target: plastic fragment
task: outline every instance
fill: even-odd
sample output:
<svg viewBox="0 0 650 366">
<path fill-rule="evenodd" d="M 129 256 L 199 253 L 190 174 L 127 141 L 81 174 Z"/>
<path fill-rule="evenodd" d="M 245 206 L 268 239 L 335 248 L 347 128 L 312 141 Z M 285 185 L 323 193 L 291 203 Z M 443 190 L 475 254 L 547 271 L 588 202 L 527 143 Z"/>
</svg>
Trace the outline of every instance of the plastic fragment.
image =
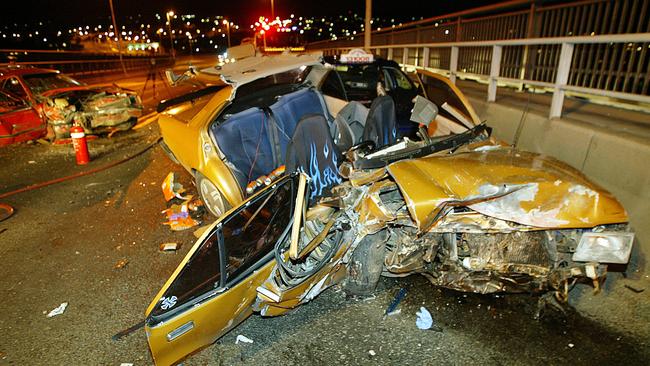
<svg viewBox="0 0 650 366">
<path fill-rule="evenodd" d="M 165 252 L 175 252 L 179 247 L 178 243 L 172 242 L 168 242 L 170 243 L 164 243 L 160 244 L 160 251 Z"/>
<path fill-rule="evenodd" d="M 162 184 L 162 189 L 165 200 L 169 201 L 174 198 L 178 198 L 183 200 L 187 199 L 180 195 L 186 191 L 180 183 L 175 182 L 175 176 L 174 172 L 170 172 L 164 180 Z"/>
<path fill-rule="evenodd" d="M 68 305 L 68 303 L 66 302 L 64 302 L 56 308 L 50 311 L 47 315 L 48 318 L 54 317 L 55 316 L 60 315 L 64 313 Z"/>
<path fill-rule="evenodd" d="M 406 288 L 401 288 L 395 297 L 394 300 L 390 303 L 385 312 L 384 317 L 390 315 L 397 314 L 396 309 L 399 304 L 404 298 L 406 296 L 407 292 Z"/>
<path fill-rule="evenodd" d="M 114 267 L 116 269 L 121 269 L 125 267 L 130 262 L 126 259 L 122 259 L 118 261 Z"/>
<path fill-rule="evenodd" d="M 431 315 L 429 311 L 424 307 L 420 307 L 420 311 L 416 313 L 417 317 L 416 321 L 416 325 L 419 329 L 424 330 L 432 329 L 431 328 L 433 324 L 433 320 Z"/>
<path fill-rule="evenodd" d="M 255 342 L 251 339 L 245 336 L 240 334 L 236 338 L 235 344 L 239 344 L 240 342 L 245 343 L 251 343 Z"/>
</svg>

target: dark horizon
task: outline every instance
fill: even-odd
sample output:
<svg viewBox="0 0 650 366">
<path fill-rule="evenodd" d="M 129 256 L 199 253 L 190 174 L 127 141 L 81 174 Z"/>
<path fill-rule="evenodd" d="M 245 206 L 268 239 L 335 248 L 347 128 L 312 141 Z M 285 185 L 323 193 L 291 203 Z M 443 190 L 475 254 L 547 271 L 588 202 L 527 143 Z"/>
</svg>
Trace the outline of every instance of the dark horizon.
<svg viewBox="0 0 650 366">
<path fill-rule="evenodd" d="M 245 25 L 253 22 L 261 15 L 269 17 L 271 12 L 270 0 L 256 0 L 241 2 L 218 3 L 206 0 L 183 1 L 175 0 L 163 0 L 159 2 L 146 2 L 113 0 L 118 22 L 140 14 L 144 17 L 153 17 L 155 13 L 162 14 L 169 10 L 173 10 L 178 14 L 195 14 L 199 16 L 223 15 Z M 34 0 L 24 0 L 5 4 L 1 17 L 4 23 L 21 22 L 50 21 L 54 24 L 91 24 L 101 19 L 110 17 L 109 1 L 67 0 L 64 7 L 61 3 Z M 395 17 L 396 19 L 425 18 L 501 2 L 492 0 L 484 0 L 436 1 L 427 3 L 412 1 L 406 6 L 403 1 L 373 0 L 373 17 Z M 322 4 L 295 0 L 275 0 L 275 15 L 286 18 L 291 14 L 298 16 L 327 16 L 352 13 L 364 15 L 365 1 L 357 0 L 353 2 L 342 0 L 329 0 L 326 7 L 313 7 Z"/>
</svg>

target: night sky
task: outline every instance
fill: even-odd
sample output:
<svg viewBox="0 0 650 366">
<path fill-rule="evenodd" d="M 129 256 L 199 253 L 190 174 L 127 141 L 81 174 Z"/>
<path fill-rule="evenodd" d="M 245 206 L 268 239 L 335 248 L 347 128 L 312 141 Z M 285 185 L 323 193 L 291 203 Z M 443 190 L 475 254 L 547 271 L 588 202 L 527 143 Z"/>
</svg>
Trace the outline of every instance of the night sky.
<svg viewBox="0 0 650 366">
<path fill-rule="evenodd" d="M 157 12 L 161 14 L 170 8 L 180 14 L 215 15 L 224 15 L 247 25 L 261 15 L 270 16 L 270 0 L 230 0 L 226 1 L 210 0 L 113 0 L 117 19 L 138 15 L 149 16 Z M 3 22 L 16 21 L 38 21 L 42 19 L 50 19 L 53 23 L 76 24 L 95 23 L 97 19 L 110 16 L 109 0 L 64 0 L 54 1 L 32 0 L 12 0 L 3 2 L 0 16 Z M 373 0 L 373 16 L 393 17 L 397 18 L 428 17 L 499 2 L 482 0 L 449 0 L 443 1 L 419 0 Z M 299 15 L 336 15 L 348 12 L 364 14 L 365 0 L 333 0 L 319 1 L 297 0 L 275 0 L 276 15 L 287 17 L 292 13 Z"/>
</svg>

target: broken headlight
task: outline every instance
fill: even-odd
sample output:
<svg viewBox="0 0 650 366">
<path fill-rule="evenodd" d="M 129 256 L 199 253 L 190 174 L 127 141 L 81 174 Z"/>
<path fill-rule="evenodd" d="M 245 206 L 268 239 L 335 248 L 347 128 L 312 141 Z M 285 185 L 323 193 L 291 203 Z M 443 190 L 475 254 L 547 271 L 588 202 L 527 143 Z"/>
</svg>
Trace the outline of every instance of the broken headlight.
<svg viewBox="0 0 650 366">
<path fill-rule="evenodd" d="M 589 262 L 612 263 L 624 264 L 628 263 L 634 238 L 634 233 L 628 232 L 602 231 L 604 232 L 587 232 L 583 233 L 572 259 L 573 261 L 582 262 Z"/>
</svg>

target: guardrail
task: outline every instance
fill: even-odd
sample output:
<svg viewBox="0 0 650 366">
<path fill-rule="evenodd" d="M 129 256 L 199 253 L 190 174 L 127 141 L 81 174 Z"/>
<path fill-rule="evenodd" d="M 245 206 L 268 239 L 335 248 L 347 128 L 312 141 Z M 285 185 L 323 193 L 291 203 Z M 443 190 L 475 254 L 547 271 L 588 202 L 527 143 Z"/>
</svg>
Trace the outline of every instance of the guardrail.
<svg viewBox="0 0 650 366">
<path fill-rule="evenodd" d="M 123 72 L 122 64 L 116 54 L 97 54 L 79 51 L 30 50 L 10 50 L 0 49 L 0 54 L 11 55 L 17 57 L 17 62 L 13 62 L 12 65 L 27 66 L 33 66 L 42 68 L 55 69 L 73 76 L 82 77 L 103 74 Z M 151 68 L 153 59 L 156 66 L 167 66 L 171 61 L 168 55 L 140 55 L 138 56 L 123 56 L 124 67 L 127 71 L 144 70 Z M 0 66 L 6 66 L 10 63 L 0 63 Z"/>
<path fill-rule="evenodd" d="M 498 85 L 512 84 L 520 86 L 531 86 L 552 89 L 553 95 L 549 114 L 550 118 L 561 117 L 565 95 L 567 91 L 618 99 L 630 102 L 650 104 L 650 56 L 650 33 L 595 36 L 565 37 L 434 43 L 372 46 L 370 50 L 382 57 L 396 61 L 404 67 L 424 68 L 449 75 L 453 83 L 458 75 L 488 81 L 488 101 L 495 102 Z M 324 55 L 337 55 L 349 51 L 351 47 L 321 49 Z M 627 62 L 613 62 L 619 57 L 609 57 L 610 53 L 622 50 L 628 53 Z"/>
</svg>

